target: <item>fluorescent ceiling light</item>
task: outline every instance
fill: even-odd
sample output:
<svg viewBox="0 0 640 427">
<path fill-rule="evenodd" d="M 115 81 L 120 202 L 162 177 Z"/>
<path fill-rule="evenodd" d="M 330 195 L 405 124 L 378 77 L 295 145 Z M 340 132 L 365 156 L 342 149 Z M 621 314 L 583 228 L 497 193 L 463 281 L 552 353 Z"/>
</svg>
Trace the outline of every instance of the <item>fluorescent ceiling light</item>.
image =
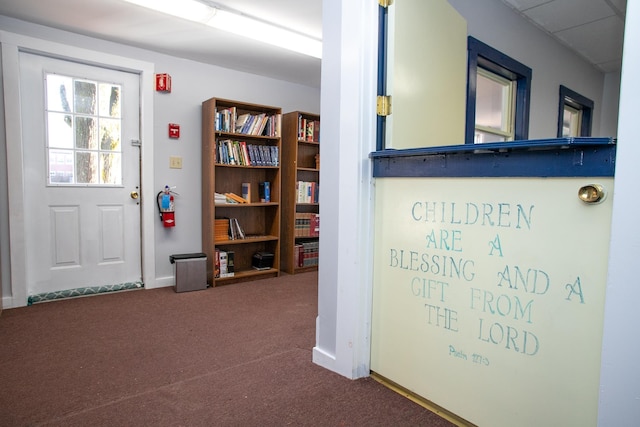
<svg viewBox="0 0 640 427">
<path fill-rule="evenodd" d="M 167 14 L 193 21 L 205 23 L 215 14 L 215 9 L 197 1 L 189 0 L 183 0 L 179 1 L 171 0 L 126 0 L 127 2 L 135 4 Z"/>
<path fill-rule="evenodd" d="M 318 58 L 322 57 L 322 41 L 248 16 L 228 11 L 202 3 L 196 0 L 125 0 L 128 2 L 164 13 L 210 26 L 215 28 L 293 51 Z"/>
<path fill-rule="evenodd" d="M 245 15 L 241 15 L 223 10 L 215 8 L 216 12 L 213 16 L 206 24 L 212 27 L 274 45 L 297 52 L 318 58 L 321 58 L 322 52 L 322 42 L 304 35 L 261 21 L 259 21 Z"/>
</svg>

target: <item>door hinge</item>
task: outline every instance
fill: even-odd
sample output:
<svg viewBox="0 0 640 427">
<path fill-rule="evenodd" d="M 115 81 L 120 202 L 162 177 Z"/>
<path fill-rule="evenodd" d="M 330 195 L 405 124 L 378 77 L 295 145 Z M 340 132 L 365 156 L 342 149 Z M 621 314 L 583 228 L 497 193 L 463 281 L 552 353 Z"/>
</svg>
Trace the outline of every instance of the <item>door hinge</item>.
<svg viewBox="0 0 640 427">
<path fill-rule="evenodd" d="M 141 145 L 141 141 L 136 139 L 132 139 L 131 141 L 131 145 L 134 146 L 136 146 L 140 147 Z"/>
<path fill-rule="evenodd" d="M 393 2 L 393 0 L 378 0 L 380 6 L 385 7 L 385 8 L 390 6 Z"/>
<path fill-rule="evenodd" d="M 377 96 L 377 115 L 382 116 L 387 116 L 391 114 L 391 96 Z"/>
</svg>

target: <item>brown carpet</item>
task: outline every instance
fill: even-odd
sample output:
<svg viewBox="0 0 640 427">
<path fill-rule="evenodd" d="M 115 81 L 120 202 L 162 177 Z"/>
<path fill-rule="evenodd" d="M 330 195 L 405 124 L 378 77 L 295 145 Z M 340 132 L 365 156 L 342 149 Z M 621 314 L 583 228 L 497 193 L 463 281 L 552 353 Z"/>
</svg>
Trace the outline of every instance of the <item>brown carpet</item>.
<svg viewBox="0 0 640 427">
<path fill-rule="evenodd" d="M 317 273 L 313 272 L 176 294 L 172 288 L 131 291 L 43 303 L 28 307 L 5 310 L 0 317 L 0 426 L 354 426 L 452 426 L 449 422 L 369 378 L 350 380 L 316 365 L 311 361 L 317 311 Z"/>
</svg>

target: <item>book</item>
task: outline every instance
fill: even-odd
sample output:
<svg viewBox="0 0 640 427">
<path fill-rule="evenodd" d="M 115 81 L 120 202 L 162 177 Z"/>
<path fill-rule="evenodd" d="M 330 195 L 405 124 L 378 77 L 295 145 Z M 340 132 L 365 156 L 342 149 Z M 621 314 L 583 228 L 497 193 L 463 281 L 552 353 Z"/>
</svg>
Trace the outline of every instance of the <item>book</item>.
<svg viewBox="0 0 640 427">
<path fill-rule="evenodd" d="M 254 116 L 248 114 L 248 117 L 244 124 L 242 128 L 238 130 L 238 133 L 246 134 L 250 134 L 249 130 L 253 125 L 255 118 Z"/>
<path fill-rule="evenodd" d="M 250 159 L 250 164 L 253 166 L 260 166 L 255 145 L 249 143 L 248 148 Z"/>
<path fill-rule="evenodd" d="M 222 204 L 227 203 L 227 198 L 224 194 L 218 193 L 216 192 L 214 196 L 214 202 L 217 204 Z"/>
<path fill-rule="evenodd" d="M 267 181 L 263 182 L 259 182 L 259 195 L 260 201 L 264 203 L 269 202 L 271 201 L 270 196 L 270 183 Z"/>
<path fill-rule="evenodd" d="M 310 142 L 313 141 L 314 131 L 314 121 L 310 120 L 309 119 L 306 123 L 306 129 L 305 140 Z"/>
<path fill-rule="evenodd" d="M 257 115 L 256 114 L 254 122 L 249 132 L 252 135 L 261 135 L 261 133 L 263 129 L 263 120 L 265 119 L 266 115 L 267 114 L 262 113 Z"/>
<path fill-rule="evenodd" d="M 235 255 L 234 251 L 227 251 L 227 272 L 225 277 L 233 277 L 235 273 L 235 268 L 234 263 L 235 259 Z"/>
<path fill-rule="evenodd" d="M 232 231 L 233 237 L 233 239 L 245 239 L 246 237 L 244 230 L 243 230 L 238 221 L 237 218 L 230 218 L 230 226 Z"/>
<path fill-rule="evenodd" d="M 234 156 L 234 152 L 233 145 L 231 140 L 225 140 L 224 142 L 226 143 L 228 156 L 228 164 L 232 165 L 236 165 L 236 160 Z"/>
<path fill-rule="evenodd" d="M 234 132 L 238 133 L 242 133 L 242 130 L 250 116 L 250 114 L 246 113 L 242 114 L 240 114 L 237 118 L 235 126 Z"/>
<path fill-rule="evenodd" d="M 224 193 L 224 194 L 227 198 L 235 201 L 238 203 L 247 203 L 247 200 L 234 193 L 230 192 L 228 193 Z"/>
<path fill-rule="evenodd" d="M 294 267 L 302 267 L 301 252 L 302 254 L 303 245 L 301 244 L 295 244 L 294 247 L 294 251 L 293 253 L 294 259 L 293 263 Z"/>
<path fill-rule="evenodd" d="M 310 228 L 309 232 L 311 237 L 318 237 L 319 235 L 320 224 L 319 215 L 314 213 L 315 214 L 311 214 L 310 221 Z"/>
<path fill-rule="evenodd" d="M 228 218 L 216 218 L 214 224 L 214 241 L 220 241 L 229 240 L 229 229 L 230 227 L 229 222 L 230 222 Z"/>
<path fill-rule="evenodd" d="M 298 129 L 297 136 L 298 140 L 303 140 L 305 135 L 306 129 L 306 119 L 304 119 L 300 114 L 298 117 Z"/>
<path fill-rule="evenodd" d="M 220 251 L 217 247 L 215 250 L 214 275 L 214 277 L 217 278 L 221 277 L 220 276 Z"/>
<path fill-rule="evenodd" d="M 303 267 L 304 265 L 304 245 L 302 244 L 298 244 L 300 245 L 296 245 L 298 250 L 298 252 L 297 256 L 298 260 L 297 267 Z"/>
<path fill-rule="evenodd" d="M 249 166 L 251 166 L 251 163 L 249 154 L 246 142 L 241 140 L 240 144 L 244 165 Z"/>
<path fill-rule="evenodd" d="M 219 254 L 220 272 L 219 277 L 226 277 L 227 271 L 227 252 L 220 249 Z"/>
<path fill-rule="evenodd" d="M 251 183 L 247 182 L 243 182 L 242 185 L 242 189 L 241 194 L 242 198 L 246 200 L 247 203 L 251 203 Z"/>
</svg>

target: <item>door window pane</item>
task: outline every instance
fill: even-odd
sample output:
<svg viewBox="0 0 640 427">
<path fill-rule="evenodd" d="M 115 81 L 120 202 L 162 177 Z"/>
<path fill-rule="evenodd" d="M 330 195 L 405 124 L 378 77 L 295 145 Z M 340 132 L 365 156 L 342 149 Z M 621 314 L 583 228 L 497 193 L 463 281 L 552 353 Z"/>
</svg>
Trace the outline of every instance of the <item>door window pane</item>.
<svg viewBox="0 0 640 427">
<path fill-rule="evenodd" d="M 97 149 L 97 136 L 96 119 L 92 117 L 76 116 L 76 148 L 85 149 Z"/>
<path fill-rule="evenodd" d="M 72 120 L 72 116 L 67 114 L 50 112 L 47 115 L 47 125 L 48 141 L 49 147 L 60 148 L 73 148 L 74 144 Z"/>
<path fill-rule="evenodd" d="M 113 83 L 92 81 L 54 74 L 46 74 L 45 80 L 47 131 L 47 146 L 49 184 L 60 185 L 86 184 L 97 185 L 122 185 L 121 104 L 122 86 Z"/>
<path fill-rule="evenodd" d="M 73 93 L 73 79 L 70 77 L 53 74 L 49 74 L 47 77 L 47 85 L 46 89 L 47 99 L 47 111 L 68 112 L 72 112 L 72 104 L 69 100 Z"/>
<path fill-rule="evenodd" d="M 102 153 L 101 156 L 101 169 L 100 171 L 101 183 L 105 184 L 120 185 L 122 181 L 120 172 L 121 168 L 121 153 Z"/>
<path fill-rule="evenodd" d="M 96 83 L 94 82 L 75 80 L 75 91 L 74 98 L 75 112 L 83 114 L 95 114 L 96 112 L 97 93 L 96 88 Z"/>
<path fill-rule="evenodd" d="M 99 109 L 99 116 L 108 117 L 121 118 L 121 112 L 120 93 L 121 87 L 118 85 L 104 83 L 99 84 L 99 96 L 100 100 Z"/>
<path fill-rule="evenodd" d="M 74 174 L 73 171 L 73 157 L 74 155 L 73 150 L 50 150 L 49 155 L 49 180 L 53 183 L 72 183 Z"/>
<path fill-rule="evenodd" d="M 96 152 L 83 152 L 77 151 L 75 160 L 76 182 L 80 184 L 94 184 L 98 183 L 98 172 L 99 168 L 98 161 L 98 156 Z"/>
<path fill-rule="evenodd" d="M 116 151 L 120 151 L 120 120 L 105 119 L 101 119 L 100 137 L 101 145 L 101 150 Z"/>
</svg>

